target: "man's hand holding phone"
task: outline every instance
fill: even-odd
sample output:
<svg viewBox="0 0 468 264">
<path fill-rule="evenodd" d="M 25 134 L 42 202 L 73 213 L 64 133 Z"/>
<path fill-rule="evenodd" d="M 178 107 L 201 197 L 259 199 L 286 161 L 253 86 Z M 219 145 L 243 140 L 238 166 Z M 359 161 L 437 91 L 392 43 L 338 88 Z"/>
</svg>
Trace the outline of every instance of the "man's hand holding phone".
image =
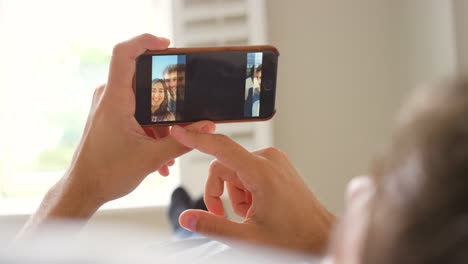
<svg viewBox="0 0 468 264">
<path fill-rule="evenodd" d="M 49 191 L 36 214 L 32 217 L 25 229 L 30 229 L 40 224 L 45 220 L 59 217 L 88 218 L 103 204 L 111 200 L 124 196 L 134 190 L 148 174 L 158 170 L 163 175 L 169 175 L 168 166 L 172 165 L 175 158 L 191 150 L 187 147 L 182 145 L 169 136 L 169 131 L 167 127 L 152 128 L 143 129 L 135 119 L 135 99 L 132 87 L 132 81 L 135 71 L 135 59 L 148 49 L 155 50 L 167 49 L 170 40 L 153 36 L 147 33 L 116 45 L 113 52 L 109 73 L 108 83 L 96 89 L 87 122 L 81 139 L 66 175 Z M 213 123 L 206 121 L 192 124 L 186 129 L 208 132 L 214 131 L 215 127 Z"/>
<path fill-rule="evenodd" d="M 285 154 L 274 148 L 264 149 L 251 153 L 224 135 L 208 134 L 189 131 L 181 127 L 175 126 L 171 132 L 171 136 L 186 146 L 214 156 L 216 159 L 211 165 L 204 195 L 205 202 L 210 212 L 195 210 L 187 210 L 180 216 L 179 221 L 183 227 L 197 233 L 220 240 L 226 240 L 233 239 L 286 248 L 314 254 L 322 253 L 326 246 L 335 218 L 317 199 L 304 183 L 300 175 L 291 163 Z M 241 223 L 234 222 L 224 218 L 224 210 L 221 198 L 226 184 L 231 204 L 236 214 L 246 219 Z"/>
<path fill-rule="evenodd" d="M 89 175 L 88 181 L 88 188 L 99 188 L 98 192 L 104 202 L 121 197 L 132 191 L 148 174 L 158 170 L 163 175 L 169 174 L 166 164 L 171 164 L 173 159 L 191 150 L 179 144 L 175 140 L 168 136 L 168 128 L 154 128 L 147 134 L 134 118 L 135 108 L 134 93 L 132 89 L 132 81 L 135 71 L 135 58 L 148 49 L 166 49 L 170 40 L 146 34 L 116 45 L 114 49 L 109 72 L 109 77 L 107 85 L 96 90 L 94 101 L 82 140 L 72 164 L 71 173 L 80 172 L 82 167 L 86 171 L 85 175 Z M 191 128 L 200 129 L 204 126 L 206 131 L 212 131 L 215 127 L 210 121 L 191 125 Z M 80 181 L 86 176 L 80 175 Z"/>
</svg>

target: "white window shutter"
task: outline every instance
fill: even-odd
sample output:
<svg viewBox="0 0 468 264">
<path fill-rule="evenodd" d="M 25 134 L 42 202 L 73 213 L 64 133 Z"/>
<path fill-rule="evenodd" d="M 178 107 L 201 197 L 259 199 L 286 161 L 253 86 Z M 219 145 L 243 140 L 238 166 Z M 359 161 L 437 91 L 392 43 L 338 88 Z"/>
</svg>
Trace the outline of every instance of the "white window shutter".
<svg viewBox="0 0 468 264">
<path fill-rule="evenodd" d="M 174 0 L 173 5 L 173 20 L 174 32 L 173 43 L 175 47 L 218 46 L 241 45 L 252 45 L 267 44 L 264 0 Z M 238 123 L 226 124 L 218 124 L 217 133 L 225 134 L 249 150 L 254 150 L 272 145 L 271 121 L 265 122 Z M 194 151 L 180 159 L 181 184 L 185 186 L 193 195 L 199 195 L 203 193 L 205 181 L 208 173 L 209 164 L 213 158 L 197 151 Z"/>
</svg>

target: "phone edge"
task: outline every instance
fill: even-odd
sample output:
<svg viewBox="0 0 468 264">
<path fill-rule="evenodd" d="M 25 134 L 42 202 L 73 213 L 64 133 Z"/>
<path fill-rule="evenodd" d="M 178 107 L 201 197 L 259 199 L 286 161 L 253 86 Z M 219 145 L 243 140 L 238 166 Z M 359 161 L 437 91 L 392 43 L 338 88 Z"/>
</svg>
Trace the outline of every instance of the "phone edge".
<svg viewBox="0 0 468 264">
<path fill-rule="evenodd" d="M 251 119 L 231 120 L 223 120 L 219 121 L 205 120 L 199 120 L 202 121 L 210 121 L 217 124 L 230 123 L 239 123 L 250 122 L 267 121 L 271 119 L 275 116 L 276 112 L 276 108 L 271 115 L 267 117 L 263 118 L 255 119 Z M 200 121 L 188 122 L 182 122 L 170 121 L 175 123 L 151 124 L 140 124 L 140 126 L 145 127 L 164 127 L 178 125 L 189 125 Z"/>
<path fill-rule="evenodd" d="M 251 45 L 247 46 L 232 46 L 210 47 L 204 47 L 182 48 L 168 48 L 164 50 L 148 50 L 136 58 L 135 61 L 137 61 L 141 55 L 171 54 L 188 53 L 207 52 L 230 51 L 264 51 L 266 50 L 273 51 L 279 58 L 280 54 L 276 47 L 272 45 Z M 274 109 L 271 115 L 267 117 L 259 119 L 251 119 L 231 120 L 211 121 L 217 124 L 230 123 L 258 122 L 267 121 L 273 118 L 276 113 L 276 109 Z M 185 122 L 165 124 L 139 124 L 140 126 L 145 127 L 163 127 L 177 125 L 188 125 L 196 122 Z M 133 92 L 136 97 L 136 63 L 135 65 L 135 74 L 133 75 L 132 86 Z"/>
<path fill-rule="evenodd" d="M 274 52 L 277 56 L 281 56 L 278 50 L 275 46 L 271 45 L 251 45 L 247 46 L 232 46 L 210 47 L 201 47 L 179 48 L 168 48 L 164 50 L 148 50 L 141 55 L 173 54 L 188 53 L 209 52 L 235 51 L 253 51 L 251 52 L 260 51 L 264 51 L 266 50 Z"/>
</svg>

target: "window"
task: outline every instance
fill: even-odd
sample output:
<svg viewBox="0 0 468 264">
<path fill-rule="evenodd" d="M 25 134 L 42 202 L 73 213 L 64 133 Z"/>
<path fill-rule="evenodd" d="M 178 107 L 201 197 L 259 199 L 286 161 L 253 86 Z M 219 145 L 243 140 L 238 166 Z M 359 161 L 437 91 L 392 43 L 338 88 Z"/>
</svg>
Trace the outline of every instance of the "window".
<svg viewBox="0 0 468 264">
<path fill-rule="evenodd" d="M 172 38 L 171 11 L 171 0 L 112 1 L 108 0 L 96 1 L 89 0 L 71 1 L 49 0 L 0 0 L 0 32 L 2 41 L 0 67 L 2 71 L 0 82 L 0 118 L 2 125 L 0 132 L 0 213 L 31 212 L 38 204 L 48 188 L 62 176 L 70 161 L 75 148 L 80 138 L 88 112 L 94 88 L 106 81 L 108 67 L 113 45 L 120 41 L 145 32 Z M 168 201 L 172 190 L 179 182 L 176 168 L 168 179 L 151 174 L 132 195 L 109 204 L 108 207 L 164 203 Z"/>
</svg>

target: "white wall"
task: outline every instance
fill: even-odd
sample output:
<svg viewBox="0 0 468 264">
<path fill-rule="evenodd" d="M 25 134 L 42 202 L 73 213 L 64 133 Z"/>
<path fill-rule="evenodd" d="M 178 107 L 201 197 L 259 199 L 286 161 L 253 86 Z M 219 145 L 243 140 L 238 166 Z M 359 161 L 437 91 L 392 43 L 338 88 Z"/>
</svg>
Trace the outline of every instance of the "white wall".
<svg viewBox="0 0 468 264">
<path fill-rule="evenodd" d="M 456 17 L 456 26 L 455 24 L 456 33 L 458 60 L 459 72 L 464 75 L 468 75 L 468 1 L 464 0 L 454 0 L 454 13 Z"/>
<path fill-rule="evenodd" d="M 450 1 L 363 0 L 347 1 L 314 0 L 310 1 L 293 0 L 289 1 L 269 0 L 267 6 L 269 37 L 270 42 L 278 47 L 281 53 L 280 60 L 277 105 L 278 114 L 274 122 L 274 144 L 287 153 L 321 200 L 334 211 L 339 212 L 343 209 L 343 191 L 350 178 L 366 172 L 370 160 L 381 144 L 388 139 L 394 116 L 411 87 L 423 80 L 451 73 L 455 70 L 452 16 Z"/>
<path fill-rule="evenodd" d="M 454 10 L 452 1 L 426 0 L 414 0 L 412 1 L 403 1 L 406 14 L 406 28 L 402 29 L 405 35 L 401 37 L 406 40 L 406 46 L 403 55 L 407 57 L 408 69 L 406 76 L 408 79 L 408 84 L 412 87 L 430 79 L 439 78 L 454 75 L 457 71 L 457 59 L 455 23 Z"/>
</svg>

